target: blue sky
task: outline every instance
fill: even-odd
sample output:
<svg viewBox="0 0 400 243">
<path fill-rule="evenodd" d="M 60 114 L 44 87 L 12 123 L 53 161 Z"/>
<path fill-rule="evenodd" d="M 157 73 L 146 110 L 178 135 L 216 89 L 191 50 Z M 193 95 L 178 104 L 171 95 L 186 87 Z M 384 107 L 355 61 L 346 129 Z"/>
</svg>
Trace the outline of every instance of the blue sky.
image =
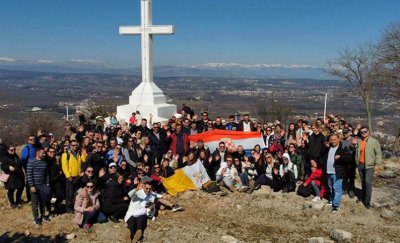
<svg viewBox="0 0 400 243">
<path fill-rule="evenodd" d="M 176 34 L 172 36 L 155 36 L 154 41 L 154 61 L 156 65 L 177 65 L 216 62 L 250 64 L 282 64 L 286 65 L 303 64 L 318 66 L 324 65 L 327 59 L 336 56 L 337 51 L 345 47 L 351 48 L 369 41 L 376 41 L 385 27 L 392 22 L 400 21 L 400 1 L 394 0 L 379 1 L 323 0 L 296 0 L 290 1 L 274 0 L 153 0 L 153 24 L 171 24 L 176 26 Z M 138 25 L 140 20 L 139 0 L 1 0 L 0 17 L 0 60 L 46 60 L 58 62 L 73 60 L 91 60 L 95 62 L 105 63 L 116 68 L 134 67 L 140 65 L 140 37 L 119 36 L 118 31 L 119 25 Z"/>
</svg>

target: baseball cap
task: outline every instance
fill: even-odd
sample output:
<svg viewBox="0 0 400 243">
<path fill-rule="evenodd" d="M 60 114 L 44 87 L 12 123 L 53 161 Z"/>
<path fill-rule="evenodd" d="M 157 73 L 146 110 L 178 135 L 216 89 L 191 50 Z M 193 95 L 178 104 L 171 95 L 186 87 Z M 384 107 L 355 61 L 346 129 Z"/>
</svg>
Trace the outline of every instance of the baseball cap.
<svg viewBox="0 0 400 243">
<path fill-rule="evenodd" d="M 149 182 L 153 180 L 148 176 L 146 175 L 144 176 L 140 179 L 144 182 Z"/>
<path fill-rule="evenodd" d="M 113 162 L 109 164 L 109 168 L 113 166 L 116 167 L 116 163 Z"/>
</svg>

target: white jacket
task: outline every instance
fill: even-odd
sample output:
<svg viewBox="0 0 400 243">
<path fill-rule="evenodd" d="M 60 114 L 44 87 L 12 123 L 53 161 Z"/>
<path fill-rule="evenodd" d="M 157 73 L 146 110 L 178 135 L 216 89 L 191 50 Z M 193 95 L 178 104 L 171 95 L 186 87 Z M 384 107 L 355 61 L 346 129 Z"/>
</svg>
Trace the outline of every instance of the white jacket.
<svg viewBox="0 0 400 243">
<path fill-rule="evenodd" d="M 289 154 L 285 153 L 284 152 L 283 157 L 289 158 L 288 159 L 288 164 L 285 166 L 283 162 L 282 165 L 281 163 L 279 172 L 281 176 L 283 176 L 285 171 L 290 171 L 294 173 L 295 179 L 297 179 L 298 172 L 297 171 L 297 166 L 291 162 L 291 160 Z"/>
<path fill-rule="evenodd" d="M 124 220 L 126 223 L 131 216 L 137 217 L 143 215 L 145 215 L 147 212 L 146 204 L 149 202 L 154 203 L 156 197 L 160 197 L 160 195 L 152 193 L 146 194 L 143 189 L 136 191 L 136 189 L 132 189 L 128 194 L 128 195 L 131 199 L 129 207 L 127 212 L 124 218 Z"/>
</svg>

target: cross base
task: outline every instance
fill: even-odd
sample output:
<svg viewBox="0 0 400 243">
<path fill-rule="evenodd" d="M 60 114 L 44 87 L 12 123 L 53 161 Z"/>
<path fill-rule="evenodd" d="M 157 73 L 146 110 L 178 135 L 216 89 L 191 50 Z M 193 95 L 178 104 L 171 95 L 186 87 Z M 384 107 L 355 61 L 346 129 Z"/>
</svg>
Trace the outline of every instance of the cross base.
<svg viewBox="0 0 400 243">
<path fill-rule="evenodd" d="M 129 98 L 129 104 L 120 106 L 117 106 L 117 117 L 120 121 L 124 121 L 128 122 L 131 116 L 132 112 L 139 111 L 143 118 L 147 118 L 149 122 L 149 118 L 151 113 L 153 116 L 152 122 L 159 122 L 168 120 L 172 116 L 176 114 L 177 110 L 177 106 L 175 105 L 166 103 L 166 98 L 161 89 L 153 82 L 143 82 L 137 87 L 136 87 L 132 94 Z"/>
</svg>

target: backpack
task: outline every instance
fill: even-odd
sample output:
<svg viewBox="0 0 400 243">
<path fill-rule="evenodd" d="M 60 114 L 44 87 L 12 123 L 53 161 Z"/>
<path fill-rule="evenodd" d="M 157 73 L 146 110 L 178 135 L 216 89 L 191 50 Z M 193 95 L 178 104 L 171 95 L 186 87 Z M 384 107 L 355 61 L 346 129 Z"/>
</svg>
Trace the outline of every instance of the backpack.
<svg viewBox="0 0 400 243">
<path fill-rule="evenodd" d="M 205 183 L 202 186 L 203 190 L 209 193 L 211 193 L 221 191 L 220 187 L 218 183 L 214 181 L 209 181 Z"/>
<path fill-rule="evenodd" d="M 301 186 L 300 184 L 297 191 L 297 195 L 304 197 L 308 197 L 310 196 L 312 192 L 311 185 L 304 186 L 302 183 Z"/>
</svg>

